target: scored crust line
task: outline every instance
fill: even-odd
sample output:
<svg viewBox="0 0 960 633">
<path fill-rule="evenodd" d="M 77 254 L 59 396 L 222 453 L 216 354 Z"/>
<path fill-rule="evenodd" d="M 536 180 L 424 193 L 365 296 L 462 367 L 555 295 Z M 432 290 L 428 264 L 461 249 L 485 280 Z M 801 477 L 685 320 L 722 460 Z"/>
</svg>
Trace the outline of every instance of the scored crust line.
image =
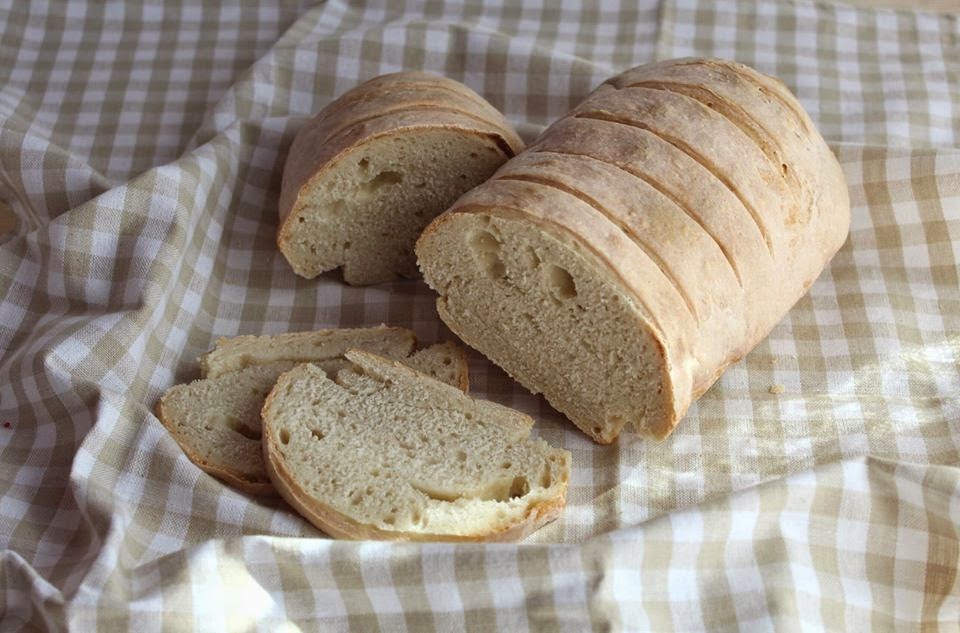
<svg viewBox="0 0 960 633">
<path fill-rule="evenodd" d="M 797 124 L 808 134 L 812 133 L 805 118 L 797 108 L 776 89 L 766 85 L 751 73 L 743 70 L 736 65 L 730 63 L 725 60 L 713 59 L 704 64 L 704 60 L 695 60 L 678 63 L 677 66 L 704 66 L 722 69 L 751 84 L 762 94 L 773 99 L 795 119 Z M 772 81 L 776 80 L 755 70 L 751 69 L 757 74 Z"/>
<path fill-rule="evenodd" d="M 786 178 L 790 179 L 799 190 L 801 186 L 795 169 L 788 169 L 786 164 L 778 157 L 776 153 L 786 153 L 776 138 L 761 122 L 727 98 L 707 89 L 676 82 L 649 80 L 642 80 L 623 87 L 626 88 L 640 88 L 671 93 L 697 102 L 730 122 L 753 141 L 770 162 L 775 172 L 783 172 Z M 708 102 L 710 98 L 723 104 L 723 110 Z M 706 91 L 709 97 L 704 97 L 698 90 Z M 761 134 L 767 138 L 762 139 Z"/>
<path fill-rule="evenodd" d="M 569 150 L 547 149 L 537 149 L 530 150 L 535 153 L 549 153 L 574 156 L 590 159 L 615 168 L 643 182 L 672 202 L 704 231 L 715 243 L 728 263 L 740 287 L 744 287 L 741 274 L 730 252 L 704 224 L 702 220 L 685 204 L 672 193 L 647 175 L 587 154 L 581 154 Z"/>
<path fill-rule="evenodd" d="M 510 135 L 504 127 L 500 124 L 452 106 L 440 106 L 422 103 L 420 104 L 405 104 L 397 108 L 379 112 L 359 119 L 353 120 L 336 127 L 325 135 L 322 142 L 326 143 L 333 142 L 336 138 L 345 134 L 355 127 L 371 121 L 393 115 L 419 111 L 434 112 L 446 112 L 459 115 L 493 128 L 507 140 Z M 514 149 L 510 148 L 509 156 L 515 155 Z"/>
<path fill-rule="evenodd" d="M 588 111 L 575 114 L 574 118 L 597 120 L 640 129 L 648 132 L 684 153 L 703 167 L 716 179 L 720 182 L 737 198 L 753 220 L 761 234 L 769 252 L 773 255 L 773 247 L 769 232 L 761 220 L 759 214 L 728 179 L 722 176 L 713 164 L 684 142 L 653 129 L 642 123 L 624 120 L 603 112 Z"/>
<path fill-rule="evenodd" d="M 440 91 L 466 99 L 474 103 L 481 110 L 488 110 L 493 107 L 480 101 L 484 99 L 475 94 L 468 88 L 469 92 L 460 90 L 452 86 L 437 82 L 405 79 L 390 80 L 386 89 L 377 88 L 375 98 L 393 94 L 400 91 L 421 88 Z M 326 112 L 322 111 L 324 118 L 328 118 L 359 102 L 364 102 L 369 91 L 368 87 L 354 97 L 346 100 L 342 99 L 347 93 L 335 98 L 328 103 L 328 107 L 336 103 L 336 107 Z"/>
</svg>

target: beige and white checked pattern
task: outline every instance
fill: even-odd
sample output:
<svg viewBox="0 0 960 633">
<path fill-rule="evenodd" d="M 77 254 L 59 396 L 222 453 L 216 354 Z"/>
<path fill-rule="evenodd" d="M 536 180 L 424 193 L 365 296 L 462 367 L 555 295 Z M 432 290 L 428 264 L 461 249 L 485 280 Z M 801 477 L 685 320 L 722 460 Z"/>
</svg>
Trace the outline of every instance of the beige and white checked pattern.
<svg viewBox="0 0 960 633">
<path fill-rule="evenodd" d="M 0 197 L 17 215 L 16 229 L 0 243 L 0 629 L 184 631 L 407 630 L 956 630 L 960 611 L 960 30 L 956 16 L 794 2 L 670 1 L 406 2 L 246 3 L 25 3 L 6 0 L 0 7 Z M 783 78 L 813 115 L 845 166 L 853 205 L 852 236 L 823 275 L 771 335 L 699 400 L 672 437 L 659 445 L 625 435 L 616 447 L 598 447 L 475 353 L 471 358 L 473 393 L 528 411 L 537 419 L 536 433 L 574 453 L 574 469 L 565 516 L 518 546 L 330 542 L 277 501 L 249 498 L 226 488 L 189 463 L 149 410 L 168 385 L 196 376 L 195 358 L 218 336 L 385 323 L 414 328 L 424 343 L 448 337 L 421 282 L 399 282 L 363 289 L 345 287 L 334 273 L 310 282 L 295 277 L 274 247 L 276 201 L 284 149 L 305 117 L 360 80 L 399 69 L 428 69 L 465 82 L 503 110 L 528 139 L 615 71 L 655 59 L 695 54 L 731 57 Z"/>
</svg>

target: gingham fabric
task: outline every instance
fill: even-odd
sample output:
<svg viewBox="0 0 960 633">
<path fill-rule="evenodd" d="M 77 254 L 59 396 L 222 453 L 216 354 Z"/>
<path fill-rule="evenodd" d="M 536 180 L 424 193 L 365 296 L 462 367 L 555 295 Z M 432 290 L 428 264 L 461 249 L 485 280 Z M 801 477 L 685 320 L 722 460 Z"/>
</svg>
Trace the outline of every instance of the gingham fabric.
<svg viewBox="0 0 960 633">
<path fill-rule="evenodd" d="M 7 0 L 0 11 L 0 196 L 16 222 L 0 244 L 0 630 L 274 631 L 763 630 L 957 630 L 960 614 L 960 30 L 956 16 L 852 8 L 801 1 L 479 2 L 263 3 L 30 3 Z M 529 140 L 606 77 L 641 62 L 688 55 L 731 57 L 784 79 L 809 111 L 844 165 L 854 210 L 850 239 L 806 295 L 759 347 L 730 369 L 691 410 L 670 439 L 655 444 L 626 433 L 612 448 L 594 445 L 540 399 L 530 395 L 475 352 L 470 356 L 472 392 L 532 414 L 537 435 L 574 453 L 567 508 L 562 518 L 518 545 L 406 544 L 330 541 L 282 504 L 235 493 L 189 462 L 150 411 L 162 390 L 198 375 L 195 359 L 219 336 L 386 323 L 413 328 L 424 344 L 450 337 L 436 316 L 433 295 L 422 282 L 406 281 L 365 288 L 344 287 L 335 272 L 310 282 L 296 277 L 275 249 L 276 205 L 285 149 L 306 117 L 364 78 L 402 69 L 427 69 L 465 82 L 503 110 Z"/>
</svg>

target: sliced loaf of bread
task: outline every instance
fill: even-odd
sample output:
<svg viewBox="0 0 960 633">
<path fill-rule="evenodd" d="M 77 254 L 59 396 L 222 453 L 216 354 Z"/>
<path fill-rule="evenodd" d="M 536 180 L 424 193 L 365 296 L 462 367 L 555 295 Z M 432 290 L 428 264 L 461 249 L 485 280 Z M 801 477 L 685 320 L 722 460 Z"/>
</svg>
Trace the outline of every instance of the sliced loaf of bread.
<svg viewBox="0 0 960 633">
<path fill-rule="evenodd" d="M 281 376 L 263 408 L 265 461 L 272 481 L 285 499 L 315 526 L 334 537 L 360 539 L 491 541 L 519 540 L 558 516 L 564 506 L 570 466 L 570 453 L 529 437 L 532 421 L 528 416 L 494 403 L 473 399 L 460 391 L 388 359 L 358 350 L 345 354 L 355 365 L 340 371 L 333 380 L 315 366 L 301 365 Z"/>
<path fill-rule="evenodd" d="M 628 422 L 642 435 L 665 438 L 688 408 L 724 371 L 762 340 L 808 288 L 846 239 L 850 218 L 848 191 L 840 165 L 800 104 L 782 83 L 735 62 L 713 59 L 682 59 L 636 68 L 608 80 L 485 183 L 464 196 L 426 229 L 416 248 L 425 279 L 439 294 L 437 309 L 448 327 L 535 393 L 540 393 L 597 442 L 612 443 Z"/>
<path fill-rule="evenodd" d="M 505 118 L 478 94 L 458 82 L 435 75 L 414 72 L 385 75 L 366 82 L 337 98 L 306 124 L 295 137 L 285 165 L 279 207 L 278 246 L 297 274 L 309 278 L 341 266 L 347 284 L 370 284 L 418 274 L 412 247 L 424 226 L 463 193 L 486 179 L 505 161 L 522 149 L 522 142 Z"/>
<path fill-rule="evenodd" d="M 293 368 L 300 362 L 311 361 L 322 371 L 332 376 L 351 364 L 341 356 L 312 359 L 302 354 L 294 360 L 276 360 L 269 354 L 281 345 L 285 337 L 309 338 L 314 332 L 276 337 L 260 337 L 259 346 L 248 340 L 241 345 L 250 354 L 259 354 L 263 364 L 247 363 L 243 367 L 172 387 L 157 401 L 156 414 L 191 460 L 203 470 L 230 485 L 249 494 L 272 495 L 276 493 L 270 482 L 263 464 L 261 445 L 262 427 L 260 413 L 266 397 L 281 374 Z M 461 347 L 449 342 L 425 348 L 408 357 L 409 349 L 394 348 L 389 355 L 426 374 L 465 391 L 468 381 L 466 358 Z M 229 349 L 235 345 L 229 338 L 218 342 L 219 349 Z M 413 343 L 412 331 L 390 328 L 410 335 L 411 347 Z M 368 342 L 361 336 L 356 341 L 357 348 Z M 208 356 L 216 361 L 224 359 L 220 355 Z"/>
</svg>

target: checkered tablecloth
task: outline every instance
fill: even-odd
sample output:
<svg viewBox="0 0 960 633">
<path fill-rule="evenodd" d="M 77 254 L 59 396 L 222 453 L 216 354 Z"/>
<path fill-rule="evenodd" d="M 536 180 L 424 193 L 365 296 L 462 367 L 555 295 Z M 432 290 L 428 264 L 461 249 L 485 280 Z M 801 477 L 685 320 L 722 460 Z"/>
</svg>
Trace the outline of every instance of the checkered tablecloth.
<svg viewBox="0 0 960 633">
<path fill-rule="evenodd" d="M 796 2 L 708 0 L 560 2 L 329 1 L 325 3 L 30 2 L 4 1 L 0 10 L 0 201 L 17 220 L 0 253 L 0 630 L 274 631 L 761 630 L 958 630 L 960 607 L 960 27 L 956 16 Z M 448 338 L 423 282 L 406 281 L 365 288 L 346 287 L 334 273 L 309 282 L 295 276 L 275 248 L 277 194 L 286 147 L 306 117 L 364 78 L 401 69 L 426 69 L 463 81 L 503 110 L 529 140 L 609 75 L 639 63 L 690 54 L 729 57 L 783 78 L 809 111 L 845 167 L 853 208 L 851 237 L 809 292 L 760 346 L 727 372 L 662 444 L 625 434 L 615 447 L 597 446 L 476 353 L 471 355 L 472 392 L 533 414 L 536 434 L 574 453 L 566 514 L 520 545 L 408 544 L 330 541 L 282 504 L 234 493 L 189 462 L 150 411 L 163 389 L 197 375 L 195 358 L 219 336 L 386 323 L 413 328 L 424 343 Z"/>
</svg>

